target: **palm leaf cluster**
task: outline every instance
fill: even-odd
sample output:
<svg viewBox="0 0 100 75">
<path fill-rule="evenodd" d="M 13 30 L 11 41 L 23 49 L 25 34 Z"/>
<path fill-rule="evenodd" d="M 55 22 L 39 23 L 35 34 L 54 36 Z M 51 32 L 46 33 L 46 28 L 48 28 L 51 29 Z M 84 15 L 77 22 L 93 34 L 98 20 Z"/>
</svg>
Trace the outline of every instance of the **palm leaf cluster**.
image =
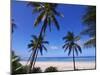
<svg viewBox="0 0 100 75">
<path fill-rule="evenodd" d="M 64 37 L 63 36 L 63 40 L 65 40 L 65 45 L 64 43 L 63 47 L 65 50 L 65 51 L 69 49 L 68 55 L 70 55 L 72 50 L 74 50 L 78 56 L 78 50 L 81 54 L 82 52 L 81 47 L 76 43 L 79 39 L 81 37 L 77 36 L 73 36 L 75 35 L 71 32 L 67 32 L 69 33 Z"/>
<path fill-rule="evenodd" d="M 12 64 L 12 68 L 11 71 L 12 69 L 12 74 L 15 75 L 13 74 L 18 74 L 22 72 L 23 70 L 22 64 L 20 62 L 19 64 L 20 58 L 19 57 L 15 55 L 14 51 L 12 51 L 12 56 L 11 57 L 12 61 L 11 59 Z"/>
<path fill-rule="evenodd" d="M 49 44 L 49 42 L 44 40 L 44 38 L 42 36 L 38 37 L 34 35 L 32 36 L 33 38 L 28 45 L 28 49 L 29 47 L 32 51 L 32 53 L 29 59 L 30 61 L 30 70 L 28 71 L 31 71 L 34 67 L 37 57 L 39 50 L 42 56 L 43 54 L 43 50 L 47 51 L 47 47 L 46 49 L 45 44 Z"/>
<path fill-rule="evenodd" d="M 90 39 L 87 41 L 86 42 L 84 45 L 87 47 L 95 46 L 94 47 L 96 46 L 96 41 L 95 43 L 96 39 L 96 7 L 94 6 L 89 7 L 89 5 L 86 10 L 87 11 L 83 17 L 83 19 L 82 17 L 83 23 L 84 23 L 86 28 L 82 31 L 82 34 L 87 35 L 89 35 Z"/>
<path fill-rule="evenodd" d="M 39 25 L 41 22 L 42 24 L 42 32 L 45 32 L 47 27 L 48 26 L 51 32 L 51 24 L 53 23 L 58 30 L 60 29 L 59 24 L 56 18 L 56 16 L 62 16 L 63 18 L 63 15 L 57 11 L 57 7 L 58 5 L 57 4 L 47 3 L 41 3 L 29 2 L 28 5 L 32 7 L 33 7 L 33 13 L 38 13 L 38 16 L 35 21 L 34 24 L 35 27 Z"/>
</svg>

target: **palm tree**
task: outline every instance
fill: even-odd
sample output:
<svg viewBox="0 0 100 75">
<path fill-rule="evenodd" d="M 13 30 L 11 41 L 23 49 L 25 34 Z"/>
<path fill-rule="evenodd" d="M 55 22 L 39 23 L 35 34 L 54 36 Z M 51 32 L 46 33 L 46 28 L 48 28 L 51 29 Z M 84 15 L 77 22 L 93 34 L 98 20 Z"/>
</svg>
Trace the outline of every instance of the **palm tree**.
<svg viewBox="0 0 100 75">
<path fill-rule="evenodd" d="M 84 23 L 86 28 L 85 27 L 85 31 L 84 29 L 81 34 L 88 35 L 89 35 L 90 39 L 84 43 L 84 46 L 87 47 L 95 47 L 96 45 L 96 7 L 94 6 L 88 6 L 86 10 L 86 12 L 82 19 L 83 23 Z"/>
<path fill-rule="evenodd" d="M 81 54 L 82 52 L 81 48 L 76 42 L 80 39 L 79 36 L 75 36 L 72 32 L 68 32 L 68 33 L 64 38 L 63 36 L 63 40 L 65 40 L 65 45 L 64 43 L 63 47 L 65 50 L 65 52 L 68 48 L 69 49 L 68 53 L 68 57 L 71 53 L 72 50 L 73 56 L 73 62 L 74 70 L 76 70 L 75 65 L 75 51 L 78 56 L 78 50 Z"/>
<path fill-rule="evenodd" d="M 37 57 L 39 50 L 42 56 L 43 54 L 43 50 L 47 51 L 47 47 L 46 49 L 45 44 L 49 44 L 49 42 L 44 40 L 45 39 L 41 36 L 38 37 L 34 35 L 32 36 L 33 38 L 28 45 L 28 48 L 31 48 L 32 52 L 30 58 L 29 57 L 30 62 L 29 66 L 30 64 L 29 71 L 30 73 L 33 68 L 34 68 Z"/>
<path fill-rule="evenodd" d="M 12 51 L 11 61 L 12 65 L 12 73 L 13 75 L 17 74 L 22 73 L 23 69 L 23 67 L 21 63 L 20 62 L 19 63 L 20 59 L 19 57 L 15 55 L 14 51 Z"/>
<path fill-rule="evenodd" d="M 58 9 L 56 9 L 58 5 L 53 3 L 54 4 L 50 3 L 41 3 L 37 2 L 39 3 L 34 2 L 30 2 L 27 4 L 33 8 L 33 13 L 38 13 L 39 15 L 36 19 L 34 23 L 35 28 L 36 27 L 41 23 L 42 23 L 41 33 L 45 33 L 47 27 L 48 25 L 51 32 L 51 24 L 54 24 L 58 30 L 60 29 L 59 24 L 56 18 L 56 16 L 60 16 L 63 17 L 63 15 L 56 10 Z"/>
<path fill-rule="evenodd" d="M 11 30 L 12 34 L 14 32 L 14 28 L 16 28 L 16 24 L 14 23 L 14 19 L 11 20 L 11 27 L 12 25 Z"/>
</svg>

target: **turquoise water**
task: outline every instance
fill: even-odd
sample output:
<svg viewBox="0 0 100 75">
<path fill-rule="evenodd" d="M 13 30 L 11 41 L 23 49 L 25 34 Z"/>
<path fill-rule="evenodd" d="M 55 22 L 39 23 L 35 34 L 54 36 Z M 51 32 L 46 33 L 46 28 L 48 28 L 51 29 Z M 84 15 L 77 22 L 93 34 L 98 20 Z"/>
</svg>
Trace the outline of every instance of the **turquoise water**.
<svg viewBox="0 0 100 75">
<path fill-rule="evenodd" d="M 66 61 L 64 62 L 68 61 L 72 61 L 73 60 L 72 57 L 39 57 L 38 56 L 37 61 L 44 61 L 42 62 L 46 61 L 45 62 L 49 61 L 47 62 L 52 61 L 56 61 L 60 62 L 64 61 L 62 62 Z M 87 57 L 76 57 L 75 60 L 78 61 L 95 61 L 95 56 L 91 56 Z M 24 58 L 23 60 L 25 61 L 28 60 Z"/>
</svg>

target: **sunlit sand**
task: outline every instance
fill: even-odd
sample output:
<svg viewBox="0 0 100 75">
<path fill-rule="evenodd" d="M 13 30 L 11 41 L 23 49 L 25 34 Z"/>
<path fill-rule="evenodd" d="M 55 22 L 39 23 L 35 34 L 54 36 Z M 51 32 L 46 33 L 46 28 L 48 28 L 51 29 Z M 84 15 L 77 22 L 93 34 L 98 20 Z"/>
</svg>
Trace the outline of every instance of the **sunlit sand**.
<svg viewBox="0 0 100 75">
<path fill-rule="evenodd" d="M 58 67 L 56 68 L 60 71 L 67 70 L 73 70 L 73 62 L 36 62 L 35 66 L 38 67 L 40 67 L 43 71 L 48 67 L 53 66 L 54 67 Z M 82 61 L 78 62 L 76 62 L 76 69 L 95 69 L 95 62 L 93 61 L 87 61 L 89 62 L 85 61 L 84 62 Z M 21 61 L 22 64 L 25 65 L 26 65 L 26 62 L 25 61 Z"/>
</svg>

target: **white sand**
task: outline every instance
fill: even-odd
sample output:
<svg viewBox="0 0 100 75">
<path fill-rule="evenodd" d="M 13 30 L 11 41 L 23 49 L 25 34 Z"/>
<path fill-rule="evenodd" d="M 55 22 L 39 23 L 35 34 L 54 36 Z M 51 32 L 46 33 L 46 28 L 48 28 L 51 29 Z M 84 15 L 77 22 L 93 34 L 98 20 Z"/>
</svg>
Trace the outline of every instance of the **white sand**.
<svg viewBox="0 0 100 75">
<path fill-rule="evenodd" d="M 38 67 L 42 67 L 40 68 L 44 71 L 47 67 L 53 66 L 54 67 L 58 67 L 56 68 L 60 71 L 67 70 L 73 70 L 73 62 L 36 62 L 35 66 Z M 76 62 L 76 69 L 94 69 L 95 67 L 95 62 L 91 62 L 87 61 L 89 62 L 83 61 L 85 62 Z M 21 61 L 22 64 L 25 65 L 26 65 L 26 62 L 25 61 Z"/>
</svg>

